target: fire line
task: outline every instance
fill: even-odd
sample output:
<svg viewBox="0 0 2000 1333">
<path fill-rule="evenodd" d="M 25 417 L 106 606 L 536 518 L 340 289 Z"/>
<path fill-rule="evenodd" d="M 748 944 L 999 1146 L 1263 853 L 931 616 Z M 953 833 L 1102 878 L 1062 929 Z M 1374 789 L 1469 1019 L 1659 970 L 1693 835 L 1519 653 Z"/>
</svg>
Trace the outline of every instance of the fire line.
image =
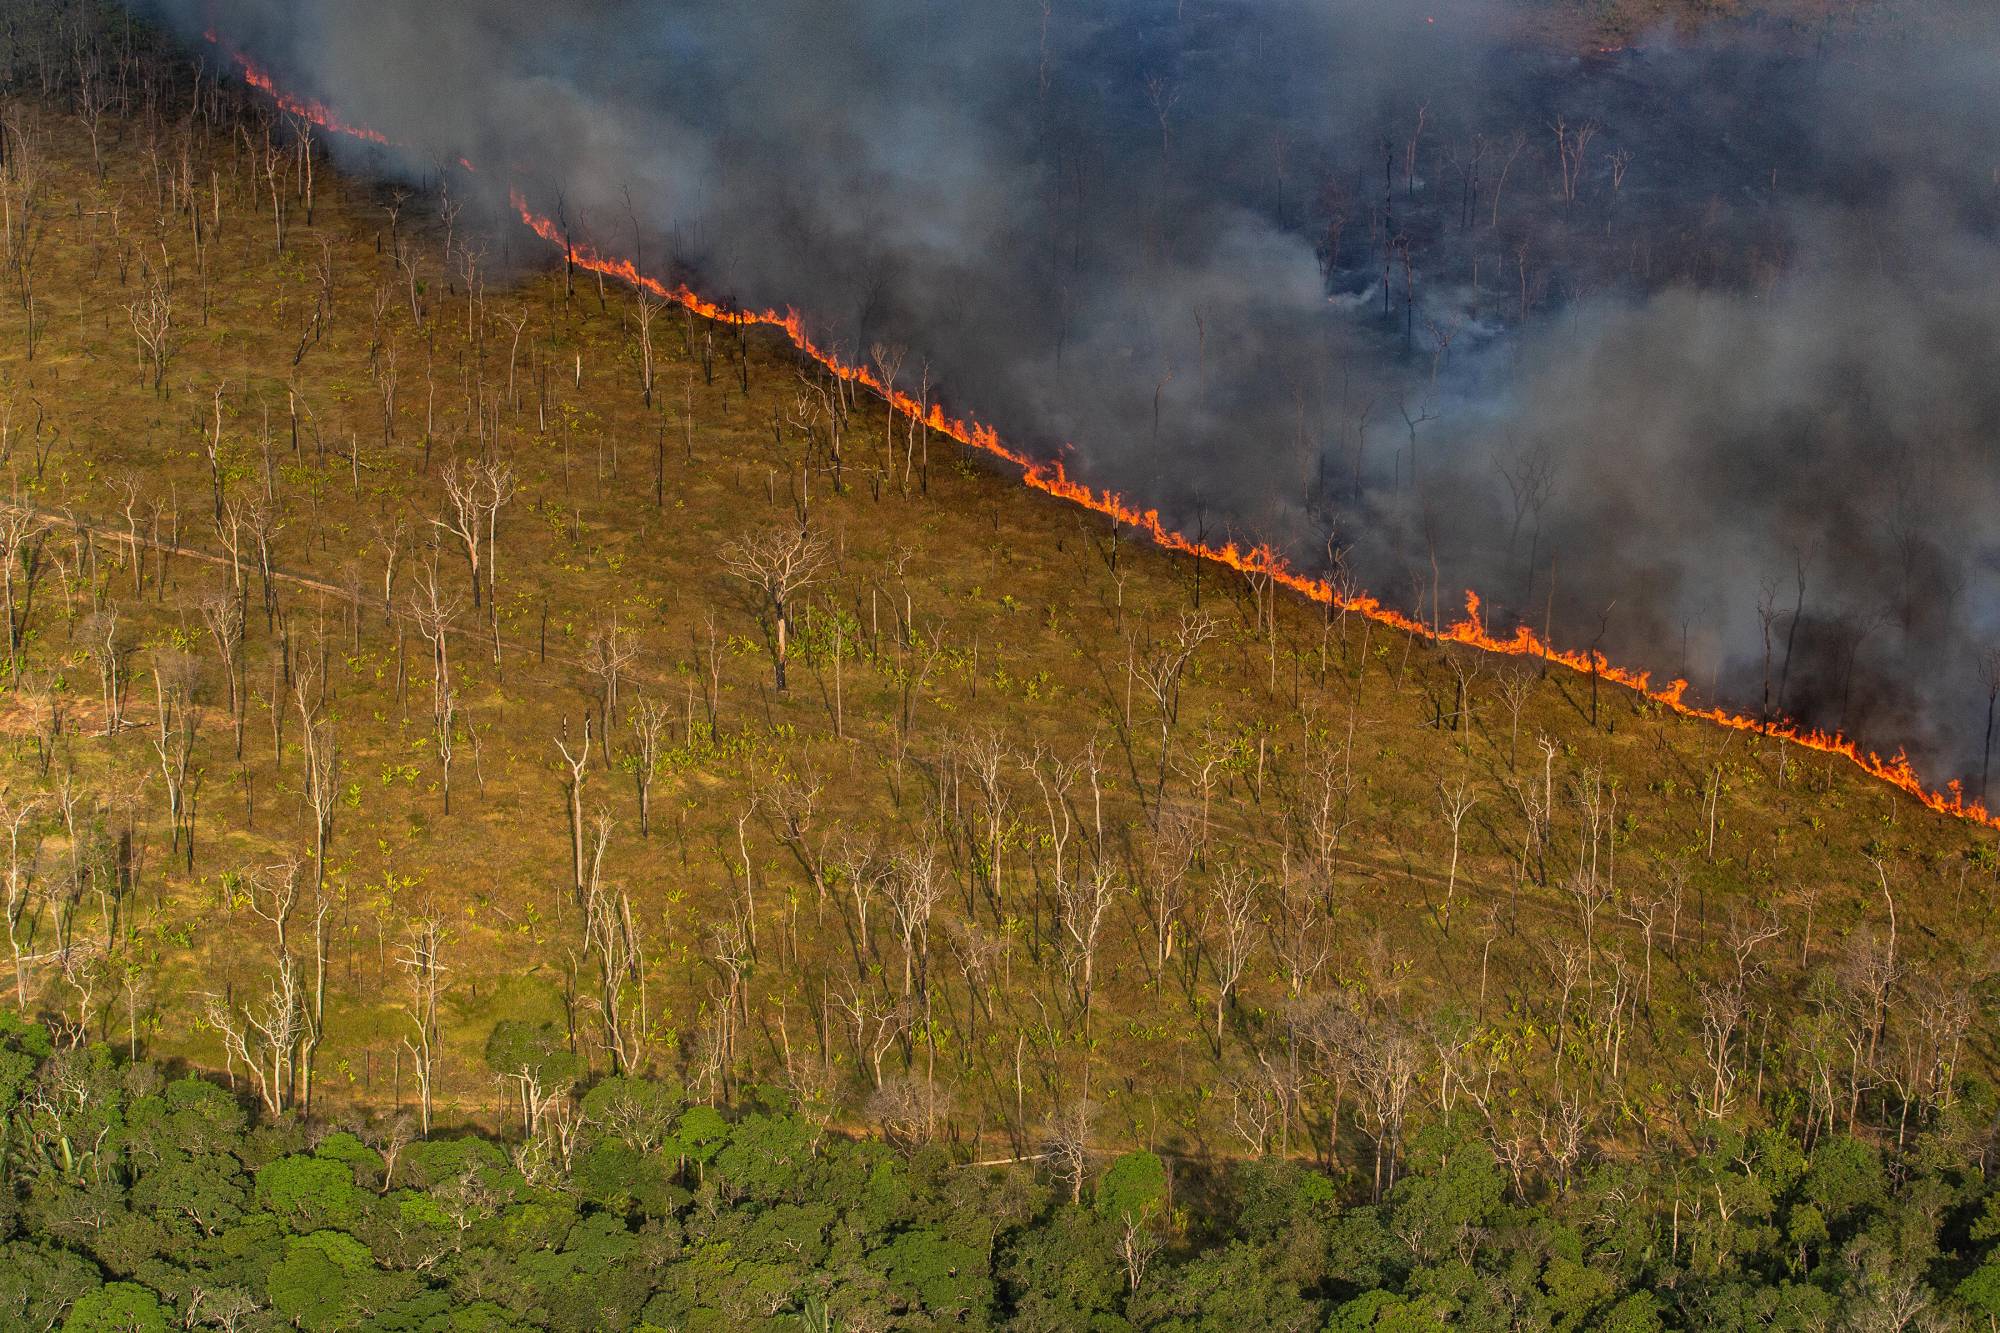
<svg viewBox="0 0 2000 1333">
<path fill-rule="evenodd" d="M 1315 603 L 1438 643 L 1458 644 L 1494 654 L 1537 659 L 1631 690 L 1672 713 L 1735 731 L 1762 735 L 1844 759 L 1871 777 L 1897 788 L 1933 812 L 2000 830 L 2000 818 L 1952 779 L 1941 792 L 1926 785 L 1903 750 L 1886 759 L 1838 732 L 1818 730 L 1784 717 L 1767 719 L 1687 702 L 1688 681 L 1676 678 L 1664 686 L 1653 685 L 1651 672 L 1618 666 L 1596 650 L 1586 653 L 1554 647 L 1523 623 L 1503 638 L 1485 628 L 1479 595 L 1467 590 L 1465 617 L 1445 626 L 1430 625 L 1388 607 L 1371 594 L 1345 592 L 1331 581 L 1296 572 L 1269 544 L 1245 547 L 1231 541 L 1218 546 L 1194 539 L 1164 523 L 1157 508 L 1142 509 L 1119 493 L 1070 479 L 1062 461 L 1035 459 L 1006 444 L 995 429 L 969 416 L 953 416 L 883 383 L 869 367 L 849 364 L 813 341 L 799 312 L 790 309 L 734 310 L 707 299 L 685 285 L 670 286 L 640 271 L 635 263 L 569 237 L 554 220 L 533 210 L 519 189 L 509 187 L 510 202 L 525 227 L 560 250 L 578 268 L 619 280 L 720 324 L 778 329 L 798 352 L 838 378 L 873 391 L 897 413 L 919 421 L 965 447 L 1013 465 L 1026 486 L 1139 531 L 1158 548 L 1273 581 Z M 279 109 L 332 133 L 383 146 L 395 146 L 387 134 L 348 123 L 321 102 L 289 95 L 243 52 L 228 48 L 246 83 L 272 99 Z M 207 40 L 222 44 L 212 31 Z"/>
</svg>

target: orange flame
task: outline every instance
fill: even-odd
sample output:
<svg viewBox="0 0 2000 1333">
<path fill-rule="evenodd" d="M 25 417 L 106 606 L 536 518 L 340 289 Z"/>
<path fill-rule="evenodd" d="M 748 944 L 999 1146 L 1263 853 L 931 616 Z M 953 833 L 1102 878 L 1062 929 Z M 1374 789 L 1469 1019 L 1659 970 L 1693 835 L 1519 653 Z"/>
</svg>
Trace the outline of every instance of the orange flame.
<svg viewBox="0 0 2000 1333">
<path fill-rule="evenodd" d="M 1927 787 L 1902 749 L 1887 759 L 1844 736 L 1782 718 L 1766 719 L 1687 702 L 1684 678 L 1656 687 L 1650 672 L 1619 666 L 1595 650 L 1586 653 L 1556 648 L 1523 624 L 1504 637 L 1491 633 L 1482 622 L 1480 597 L 1468 589 L 1464 618 L 1436 627 L 1392 609 L 1370 594 L 1345 591 L 1328 580 L 1299 573 L 1267 544 L 1245 547 L 1231 541 L 1219 546 L 1196 540 L 1162 522 L 1157 508 L 1141 508 L 1118 493 L 1072 480 L 1061 461 L 1035 459 L 1007 445 L 993 428 L 969 416 L 949 416 L 938 403 L 922 403 L 900 389 L 884 385 L 870 368 L 847 363 L 811 339 L 797 310 L 734 310 L 705 298 L 684 285 L 670 286 L 640 271 L 631 260 L 605 254 L 566 235 L 554 220 L 533 211 L 517 189 L 509 197 L 525 226 L 561 249 L 578 268 L 612 277 L 722 324 L 776 328 L 799 352 L 835 376 L 878 394 L 897 412 L 920 421 L 961 444 L 1014 466 L 1024 485 L 1137 530 L 1159 548 L 1269 580 L 1315 602 L 1434 642 L 1458 644 L 1495 654 L 1536 659 L 1630 689 L 1668 711 L 1735 731 L 1764 735 L 1845 760 L 1872 777 L 1902 791 L 1933 812 L 2000 830 L 2000 819 L 1978 799 L 1968 799 L 1956 779 L 1940 791 Z M 322 104 L 289 97 L 244 55 L 234 53 L 247 81 L 273 98 L 280 107 L 336 133 L 383 144 L 392 142 L 378 131 L 349 125 Z"/>
<path fill-rule="evenodd" d="M 230 55 L 238 66 L 246 83 L 264 93 L 283 111 L 308 121 L 332 133 L 386 146 L 391 143 L 390 139 L 379 131 L 350 124 L 332 110 L 316 100 L 298 98 L 278 88 L 271 77 L 241 52 L 230 49 Z M 216 34 L 210 32 L 205 35 L 210 42 L 220 44 Z"/>
</svg>

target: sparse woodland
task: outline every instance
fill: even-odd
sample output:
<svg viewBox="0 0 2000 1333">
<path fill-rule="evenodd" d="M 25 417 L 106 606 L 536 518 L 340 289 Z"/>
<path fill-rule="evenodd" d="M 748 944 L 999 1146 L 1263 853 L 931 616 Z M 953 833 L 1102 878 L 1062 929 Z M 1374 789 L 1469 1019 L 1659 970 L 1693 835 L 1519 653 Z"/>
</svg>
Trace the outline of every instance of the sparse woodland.
<svg viewBox="0 0 2000 1333">
<path fill-rule="evenodd" d="M 376 183 L 359 157 L 139 30 L 63 3 L 10 6 L 0 110 L 0 883 L 5 886 L 7 1190 L 0 1322 L 27 1328 L 1010 1327 L 1943 1327 L 2000 1313 L 1991 1202 L 1995 844 L 1820 755 L 1675 719 L 1587 678 L 1434 647 L 1157 552 L 977 464 L 761 335 L 693 318 L 578 271 L 478 205 L 454 169 L 418 188 Z M 875 348 L 890 377 L 916 383 L 920 351 Z"/>
</svg>

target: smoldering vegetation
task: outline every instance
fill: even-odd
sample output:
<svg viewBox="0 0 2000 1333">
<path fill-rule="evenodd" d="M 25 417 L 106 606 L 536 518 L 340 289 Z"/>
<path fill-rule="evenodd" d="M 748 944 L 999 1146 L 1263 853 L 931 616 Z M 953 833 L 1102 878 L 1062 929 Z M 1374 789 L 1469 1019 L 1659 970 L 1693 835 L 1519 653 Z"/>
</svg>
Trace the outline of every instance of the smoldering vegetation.
<svg viewBox="0 0 2000 1333">
<path fill-rule="evenodd" d="M 150 0 L 212 64 L 211 31 L 401 147 L 352 149 L 368 168 L 439 180 L 502 213 L 509 180 L 581 237 L 735 302 L 798 306 L 827 341 L 1047 452 L 1070 446 L 1073 472 L 1154 503 L 1186 530 L 1269 542 L 1425 615 L 1455 615 L 1460 588 L 1481 588 L 1496 625 L 1524 618 L 1558 639 L 1691 679 L 1708 698 L 1846 729 L 1979 779 L 2000 614 L 1993 592 L 1997 393 L 1988 363 L 2000 312 L 2000 95 L 1991 79 L 2000 22 L 1946 0 L 1883 19 L 1870 7 L 1812 29 L 1731 28 L 1582 54 L 1521 41 L 1496 4 L 1052 0 L 1008 5 L 583 3 L 562 13 L 516 1 Z"/>
</svg>

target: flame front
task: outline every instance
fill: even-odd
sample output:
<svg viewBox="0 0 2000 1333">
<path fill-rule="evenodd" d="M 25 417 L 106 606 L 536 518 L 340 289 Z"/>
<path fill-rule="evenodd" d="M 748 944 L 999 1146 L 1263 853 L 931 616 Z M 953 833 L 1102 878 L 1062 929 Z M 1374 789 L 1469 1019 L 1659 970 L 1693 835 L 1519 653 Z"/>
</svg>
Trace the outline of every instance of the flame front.
<svg viewBox="0 0 2000 1333">
<path fill-rule="evenodd" d="M 318 126 L 327 131 L 360 140 L 387 146 L 391 143 L 387 135 L 372 129 L 353 125 L 343 120 L 332 110 L 316 100 L 298 98 L 281 90 L 270 76 L 242 53 L 232 49 L 230 53 L 246 83 L 269 96 L 280 110 Z M 209 42 L 218 42 L 213 32 L 207 34 Z"/>
<path fill-rule="evenodd" d="M 1554 647 L 1523 623 L 1503 638 L 1486 630 L 1477 593 L 1467 591 L 1465 617 L 1445 626 L 1430 625 L 1390 608 L 1370 594 L 1344 592 L 1332 582 L 1297 572 L 1271 546 L 1210 545 L 1164 524 L 1156 508 L 1141 508 L 1118 493 L 1070 479 L 1061 461 L 1035 459 L 1007 445 L 994 429 L 969 416 L 949 416 L 935 401 L 927 405 L 881 381 L 869 367 L 850 364 L 814 342 L 797 310 L 734 310 L 705 298 L 684 285 L 671 286 L 641 272 L 632 260 L 606 254 L 566 235 L 554 220 L 533 210 L 518 189 L 510 189 L 510 201 L 526 227 L 563 251 L 574 266 L 622 281 L 723 325 L 769 327 L 782 332 L 797 351 L 842 380 L 865 387 L 883 398 L 894 411 L 922 422 L 964 446 L 1012 465 L 1025 485 L 1136 530 L 1161 549 L 1269 580 L 1315 602 L 1433 642 L 1456 644 L 1495 654 L 1540 660 L 1632 690 L 1672 713 L 1736 731 L 1763 735 L 1846 760 L 1868 775 L 1904 792 L 1934 812 L 1997 829 L 2000 821 L 1979 799 L 1968 799 L 1955 779 L 1942 792 L 1927 787 L 1902 749 L 1887 759 L 1837 732 L 1822 731 L 1785 718 L 1769 719 L 1688 703 L 1684 678 L 1656 687 L 1649 672 L 1618 666 L 1596 650 L 1586 653 Z M 320 102 L 293 98 L 242 53 L 231 51 L 247 82 L 272 98 L 279 108 L 334 133 L 388 146 L 392 141 L 381 132 L 348 124 Z"/>
</svg>

